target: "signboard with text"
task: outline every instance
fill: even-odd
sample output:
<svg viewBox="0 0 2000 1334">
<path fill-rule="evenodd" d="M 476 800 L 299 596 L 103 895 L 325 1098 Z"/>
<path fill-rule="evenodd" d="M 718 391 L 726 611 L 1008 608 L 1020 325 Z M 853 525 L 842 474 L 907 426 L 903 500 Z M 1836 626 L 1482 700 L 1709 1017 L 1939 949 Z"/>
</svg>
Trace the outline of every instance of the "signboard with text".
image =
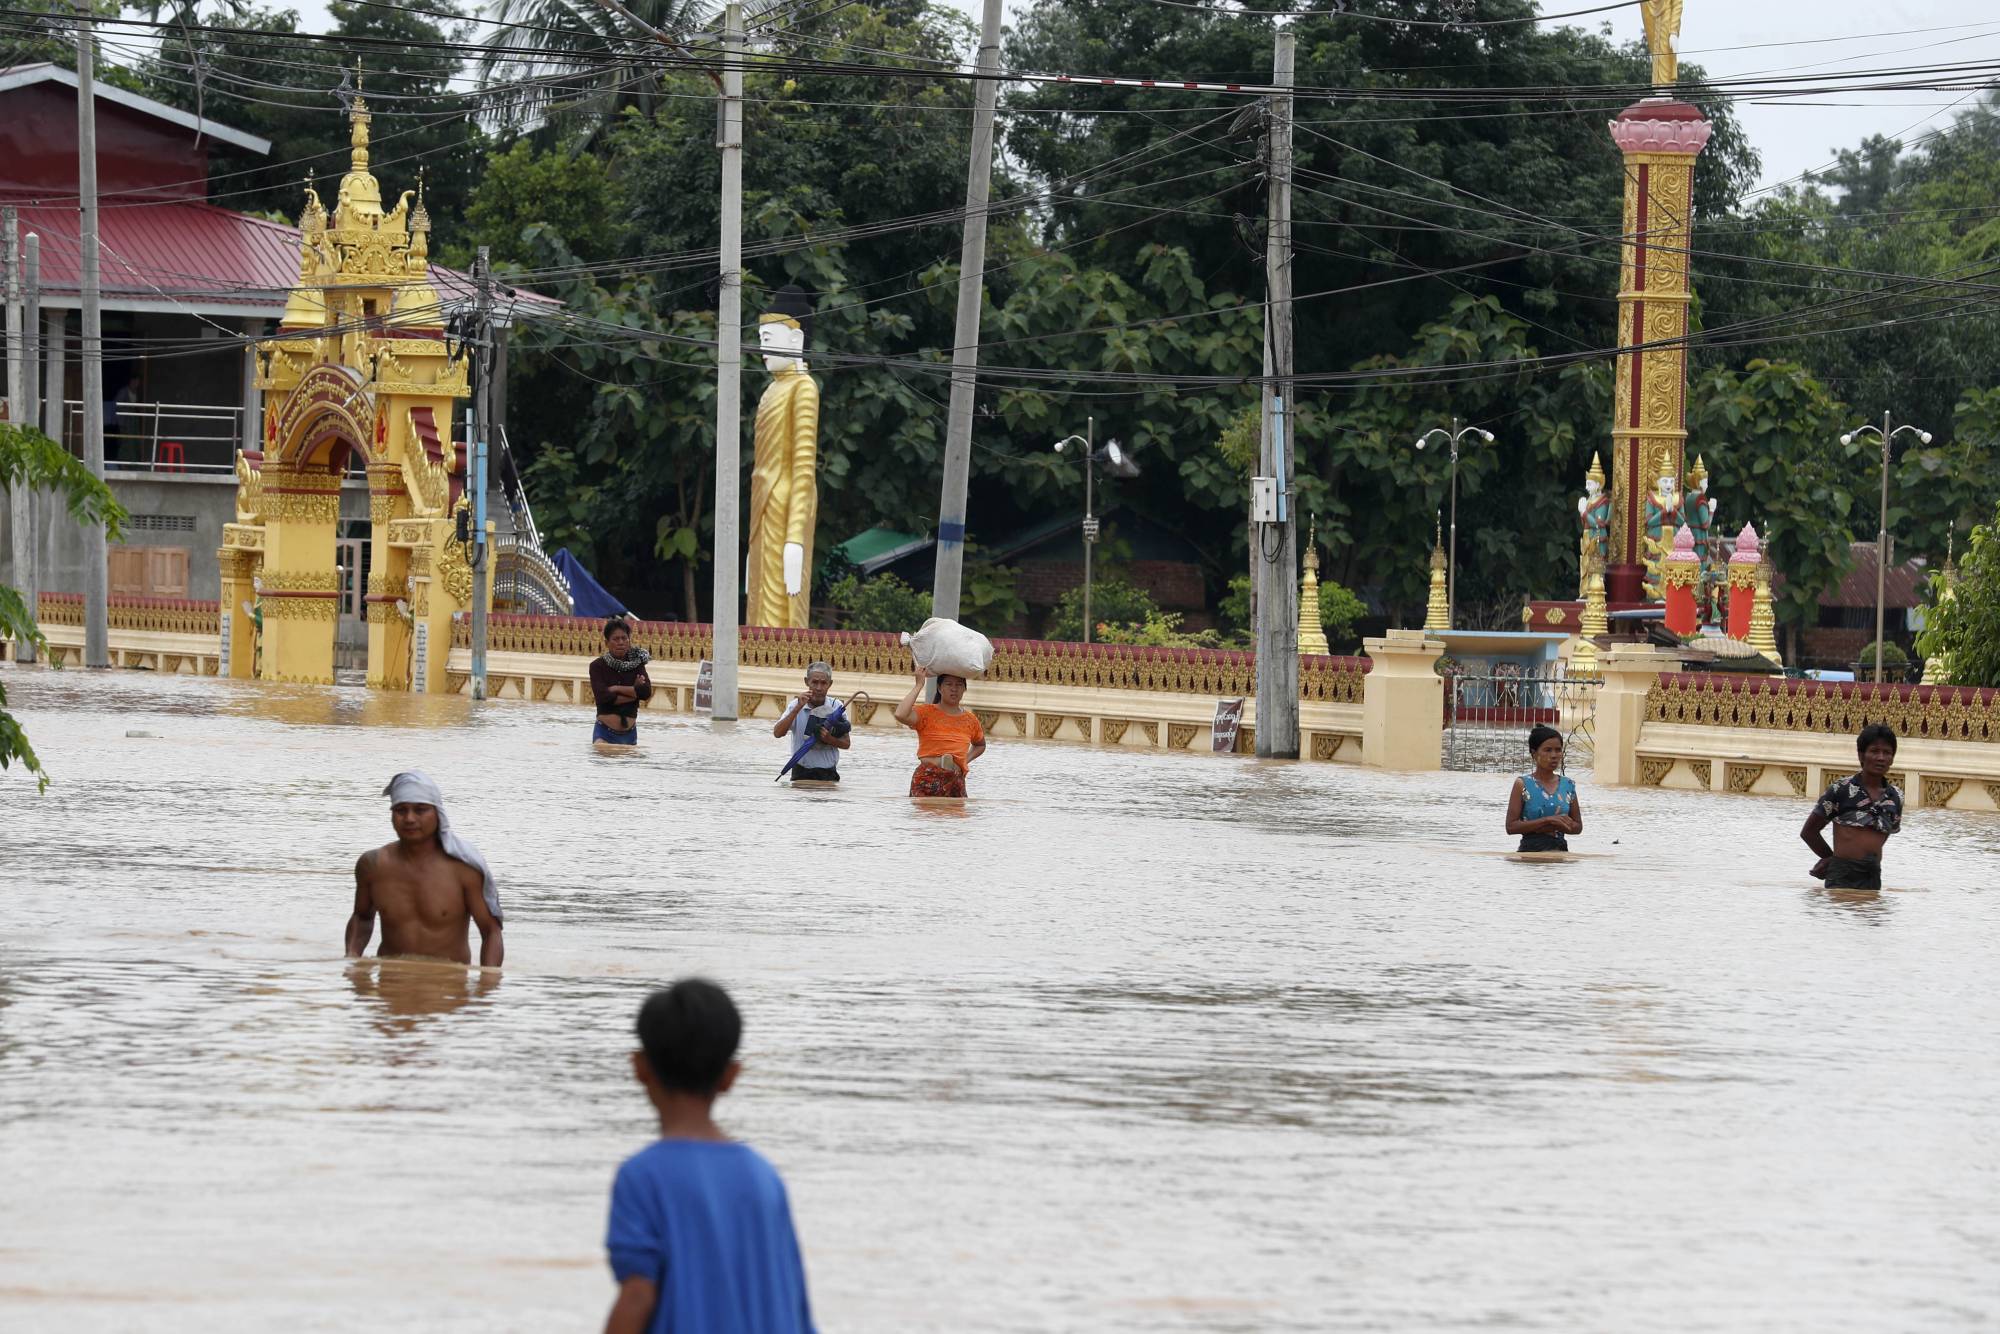
<svg viewBox="0 0 2000 1334">
<path fill-rule="evenodd" d="M 414 627 L 413 668 L 412 689 L 414 693 L 426 693 L 427 683 L 429 624 L 427 620 L 418 620 Z"/>
<path fill-rule="evenodd" d="M 1212 749 L 1213 753 L 1234 753 L 1246 698 L 1217 700 L 1213 724 Z"/>
<path fill-rule="evenodd" d="M 694 711 L 712 713 L 713 701 L 713 661 L 704 659 L 700 661 L 694 694 Z"/>
</svg>

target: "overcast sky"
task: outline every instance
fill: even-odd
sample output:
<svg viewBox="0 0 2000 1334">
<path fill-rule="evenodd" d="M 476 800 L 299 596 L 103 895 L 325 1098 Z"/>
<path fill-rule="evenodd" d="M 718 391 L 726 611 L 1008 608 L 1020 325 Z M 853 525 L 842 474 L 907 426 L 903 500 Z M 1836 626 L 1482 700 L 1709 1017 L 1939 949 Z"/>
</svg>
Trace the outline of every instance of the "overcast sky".
<svg viewBox="0 0 2000 1334">
<path fill-rule="evenodd" d="M 1765 73 L 1807 74 L 2000 58 L 2000 5 L 1986 0 L 1686 0 L 1681 46 L 1684 58 L 1703 66 L 1713 78 Z M 1761 185 L 1784 181 L 1828 163 L 1834 149 L 1855 146 L 1867 135 L 1881 133 L 1906 139 L 1949 122 L 1951 105 L 1961 94 L 1863 92 L 1739 105 L 1739 114 L 1762 159 Z M 1574 21 L 1580 24 L 1606 25 L 1617 40 L 1641 37 L 1640 14 L 1635 6 Z M 298 6 L 307 29 L 322 31 L 330 24 L 322 4 L 305 0 Z M 1543 11 L 1588 8 L 1594 0 L 1542 0 Z M 982 0 L 948 0 L 977 20 Z M 1005 0 L 1009 19 L 1027 7 L 1019 0 Z"/>
<path fill-rule="evenodd" d="M 1686 0 L 1681 42 L 1682 55 L 1716 77 L 1782 72 L 1796 75 L 2000 58 L 2000 7 L 1991 0 L 1868 0 Z M 1834 149 L 1850 147 L 1876 132 L 1908 139 L 1926 129 L 1949 123 L 1951 102 L 1963 95 L 1900 92 L 1792 99 L 1772 104 L 1741 103 L 1737 109 L 1752 143 L 1762 155 L 1761 185 L 1784 181 L 1828 163 Z M 1616 40 L 1639 39 L 1643 32 L 1637 7 L 1571 21 L 1579 25 L 1607 25 Z M 1542 0 L 1541 10 L 1551 12 L 1592 7 L 1593 0 Z M 976 20 L 983 8 L 979 0 L 950 0 Z M 1009 18 L 1029 5 L 1006 0 Z M 1148 71 L 1091 71 L 1140 75 Z"/>
</svg>

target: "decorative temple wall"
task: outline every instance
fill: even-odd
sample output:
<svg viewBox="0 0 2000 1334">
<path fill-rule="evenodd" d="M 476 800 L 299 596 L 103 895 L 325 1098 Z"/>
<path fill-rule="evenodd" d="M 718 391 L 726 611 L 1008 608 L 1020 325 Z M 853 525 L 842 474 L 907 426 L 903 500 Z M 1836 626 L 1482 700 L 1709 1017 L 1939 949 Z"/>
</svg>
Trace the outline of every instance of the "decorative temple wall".
<svg viewBox="0 0 2000 1334">
<path fill-rule="evenodd" d="M 993 667 L 968 693 L 968 703 L 996 739 L 1035 739 L 1208 752 L 1217 700 L 1247 699 L 1236 751 L 1248 754 L 1254 743 L 1255 659 L 1250 652 L 996 639 Z M 776 719 L 800 689 L 807 664 L 820 659 L 833 667 L 838 696 L 865 690 L 873 701 L 853 711 L 858 726 L 894 729 L 893 706 L 908 689 L 914 664 L 895 634 L 746 627 L 740 632 L 740 717 Z M 588 668 L 601 646 L 601 621 L 497 614 L 489 617 L 488 696 L 589 704 Z M 1374 665 L 1368 658 L 1301 656 L 1301 753 L 1313 759 L 1363 763 L 1363 686 Z M 700 624 L 640 622 L 633 641 L 652 652 L 653 711 L 691 712 L 699 662 L 710 655 L 710 628 Z M 469 630 L 462 622 L 455 631 L 447 689 L 469 690 Z M 1401 727 L 1406 736 L 1430 730 L 1429 767 L 1437 768 L 1439 705 L 1434 701 Z M 1422 664 L 1425 674 L 1441 645 L 1432 645 Z"/>
<path fill-rule="evenodd" d="M 1603 659 L 1605 683 L 1598 702 L 1596 780 L 1600 783 L 1687 789 L 1807 800 L 1818 795 L 1833 778 L 1856 771 L 1855 736 L 1867 723 L 1886 722 L 1900 737 L 1894 780 L 1911 806 L 2000 812 L 2000 691 L 1973 688 L 1805 681 L 1774 677 L 1678 672 L 1672 659 L 1645 648 L 1619 646 Z"/>
</svg>

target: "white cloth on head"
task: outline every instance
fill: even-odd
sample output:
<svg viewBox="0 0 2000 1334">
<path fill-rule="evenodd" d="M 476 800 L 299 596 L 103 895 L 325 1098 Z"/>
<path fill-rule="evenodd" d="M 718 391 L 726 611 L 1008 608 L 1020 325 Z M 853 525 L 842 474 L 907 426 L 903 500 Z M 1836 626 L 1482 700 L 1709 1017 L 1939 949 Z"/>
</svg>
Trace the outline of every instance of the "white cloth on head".
<svg viewBox="0 0 2000 1334">
<path fill-rule="evenodd" d="M 475 846 L 453 832 L 443 802 L 441 789 L 433 779 L 421 771 L 406 771 L 395 775 L 382 792 L 393 804 L 427 804 L 437 811 L 439 842 L 447 855 L 477 870 L 482 877 L 483 893 L 488 909 L 497 921 L 503 917 L 495 880 L 485 860 Z"/>
</svg>

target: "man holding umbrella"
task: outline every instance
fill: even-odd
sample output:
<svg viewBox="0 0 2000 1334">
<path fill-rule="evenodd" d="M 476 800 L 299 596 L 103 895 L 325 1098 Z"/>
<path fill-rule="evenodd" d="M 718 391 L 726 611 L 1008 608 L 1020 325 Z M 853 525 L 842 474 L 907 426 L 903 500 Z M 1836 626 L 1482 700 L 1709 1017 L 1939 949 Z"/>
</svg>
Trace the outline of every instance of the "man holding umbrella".
<svg viewBox="0 0 2000 1334">
<path fill-rule="evenodd" d="M 806 689 L 773 727 L 773 736 L 787 739 L 798 757 L 790 771 L 793 782 L 839 782 L 838 754 L 851 746 L 851 724 L 844 714 L 844 706 L 830 695 L 832 676 L 830 665 L 820 660 L 809 665 L 805 678 Z"/>
</svg>

